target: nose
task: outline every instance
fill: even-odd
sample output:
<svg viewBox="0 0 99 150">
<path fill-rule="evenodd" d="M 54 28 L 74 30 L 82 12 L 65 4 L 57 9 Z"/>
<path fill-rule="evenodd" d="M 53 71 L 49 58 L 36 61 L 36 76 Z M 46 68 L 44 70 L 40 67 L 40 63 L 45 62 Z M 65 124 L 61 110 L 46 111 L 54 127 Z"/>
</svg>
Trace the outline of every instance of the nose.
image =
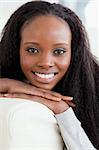
<svg viewBox="0 0 99 150">
<path fill-rule="evenodd" d="M 43 55 L 45 56 L 41 56 L 37 64 L 37 66 L 43 69 L 48 69 L 54 66 L 54 63 L 53 58 L 47 55 Z"/>
</svg>

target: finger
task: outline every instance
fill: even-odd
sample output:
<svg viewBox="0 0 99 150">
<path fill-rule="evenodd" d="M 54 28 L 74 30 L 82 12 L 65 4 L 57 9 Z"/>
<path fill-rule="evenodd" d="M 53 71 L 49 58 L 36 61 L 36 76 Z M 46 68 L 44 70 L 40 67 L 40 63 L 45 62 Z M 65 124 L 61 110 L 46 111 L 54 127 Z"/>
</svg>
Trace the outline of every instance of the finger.
<svg viewBox="0 0 99 150">
<path fill-rule="evenodd" d="M 54 91 L 47 90 L 43 89 L 39 89 L 42 91 L 50 94 L 57 97 L 61 98 L 61 94 Z"/>
<path fill-rule="evenodd" d="M 43 97 L 44 98 L 45 98 L 56 101 L 60 101 L 61 99 L 60 94 L 56 93 L 52 91 L 42 89 L 38 88 L 35 88 L 34 86 L 34 95 Z"/>
<path fill-rule="evenodd" d="M 8 93 L 3 95 L 5 96 L 3 97 L 12 98 L 19 98 L 22 99 L 20 98 L 25 99 L 31 99 L 32 97 L 32 96 L 27 94 L 21 93 Z"/>
<path fill-rule="evenodd" d="M 57 97 L 54 95 L 53 94 L 42 91 L 42 94 L 36 96 L 41 96 L 41 97 L 54 101 L 61 101 L 61 98 L 59 97 Z"/>
<path fill-rule="evenodd" d="M 37 96 L 40 96 L 45 98 L 50 99 L 57 101 L 60 101 L 62 99 L 66 100 L 70 98 L 69 97 L 67 98 L 56 92 L 47 90 L 41 89 L 29 84 L 18 81 L 12 81 L 12 85 L 9 89 L 9 93 L 20 93 L 29 94 Z M 14 87 L 16 88 L 13 88 Z M 71 98 L 70 99 L 71 101 Z"/>
<path fill-rule="evenodd" d="M 67 101 L 71 100 L 69 101 L 73 100 L 73 97 L 68 96 L 64 96 L 59 93 L 52 91 L 48 91 L 43 89 L 39 89 L 42 91 L 46 93 L 48 93 L 52 95 L 53 96 L 58 97 L 61 101 L 62 99 L 65 100 L 69 100 Z"/>
<path fill-rule="evenodd" d="M 31 85 L 25 84 L 24 83 L 24 87 L 20 86 L 17 90 L 10 92 L 13 93 L 22 93 L 32 95 L 38 96 L 49 99 L 56 101 L 60 101 L 62 99 L 60 97 L 56 97 L 56 95 L 52 94 L 53 93 L 46 91 L 48 90 L 42 90 L 39 88 L 37 88 Z"/>
<path fill-rule="evenodd" d="M 73 97 L 66 96 L 62 96 L 62 100 L 67 101 L 72 101 L 73 99 Z"/>
<path fill-rule="evenodd" d="M 72 107 L 75 107 L 76 106 L 73 102 L 69 101 L 67 101 L 67 104 Z"/>
<path fill-rule="evenodd" d="M 25 90 L 27 91 L 24 91 L 25 94 L 29 94 L 42 97 L 45 98 L 56 101 L 60 101 L 61 99 L 59 95 L 61 94 L 57 94 L 57 95 L 52 92 L 51 92 L 47 90 L 42 89 L 31 86 L 32 87 L 31 90 L 29 86 L 29 91 Z"/>
<path fill-rule="evenodd" d="M 46 98 L 44 98 L 37 96 L 28 94 L 20 93 L 6 93 L 8 94 L 3 94 L 3 97 L 12 98 L 18 98 L 27 99 L 35 101 L 36 99 L 36 101 L 39 100 L 44 100 Z M 48 99 L 45 100 L 49 101 L 48 100 Z"/>
</svg>

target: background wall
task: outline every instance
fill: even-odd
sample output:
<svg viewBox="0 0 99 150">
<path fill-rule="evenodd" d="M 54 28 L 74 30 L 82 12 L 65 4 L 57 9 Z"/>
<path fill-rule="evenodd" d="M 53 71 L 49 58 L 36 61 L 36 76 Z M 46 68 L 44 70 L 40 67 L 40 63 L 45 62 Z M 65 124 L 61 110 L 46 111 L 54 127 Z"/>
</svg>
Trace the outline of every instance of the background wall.
<svg viewBox="0 0 99 150">
<path fill-rule="evenodd" d="M 77 15 L 81 18 L 82 21 L 85 26 L 88 33 L 91 46 L 92 53 L 99 59 L 99 1 L 97 0 L 44 0 L 46 1 L 60 3 L 70 8 L 75 11 Z M 0 0 L 0 34 L 6 22 L 12 13 L 21 5 L 26 2 L 28 2 L 28 0 Z"/>
</svg>

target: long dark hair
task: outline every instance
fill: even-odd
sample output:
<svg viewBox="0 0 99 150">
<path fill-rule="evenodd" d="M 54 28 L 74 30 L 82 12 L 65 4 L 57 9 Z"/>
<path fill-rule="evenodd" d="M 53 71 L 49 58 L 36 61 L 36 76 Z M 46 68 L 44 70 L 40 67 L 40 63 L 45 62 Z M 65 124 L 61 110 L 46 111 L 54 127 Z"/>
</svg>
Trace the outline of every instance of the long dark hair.
<svg viewBox="0 0 99 150">
<path fill-rule="evenodd" d="M 20 64 L 19 52 L 21 36 L 20 34 L 22 26 L 27 22 L 36 17 L 40 15 L 51 15 L 58 16 L 69 24 L 72 34 L 72 45 L 71 43 L 72 50 L 72 54 L 71 63 L 67 73 L 66 74 L 63 78 L 56 86 L 53 90 L 54 90 L 63 94 L 73 96 L 76 104 L 74 111 L 77 117 L 81 122 L 81 124 L 88 136 L 90 140 L 97 149 L 99 149 L 99 94 L 99 67 L 90 51 L 90 48 L 86 32 L 84 26 L 83 26 L 81 21 L 75 13 L 69 9 L 59 4 L 51 4 L 47 2 L 41 1 L 33 1 L 27 3 L 23 5 L 14 12 L 8 21 L 4 28 L 2 32 L 2 36 L 0 44 L 0 77 L 4 77 L 16 79 L 20 80 L 24 80 L 24 76 L 21 69 Z"/>
</svg>

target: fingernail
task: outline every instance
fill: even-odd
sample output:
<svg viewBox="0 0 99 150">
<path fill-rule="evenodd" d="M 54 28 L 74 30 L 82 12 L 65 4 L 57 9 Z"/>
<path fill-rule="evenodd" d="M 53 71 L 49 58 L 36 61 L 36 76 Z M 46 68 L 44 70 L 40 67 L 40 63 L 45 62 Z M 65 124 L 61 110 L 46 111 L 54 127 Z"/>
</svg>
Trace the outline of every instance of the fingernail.
<svg viewBox="0 0 99 150">
<path fill-rule="evenodd" d="M 2 95 L 5 97 L 8 97 L 9 95 L 10 94 L 6 93 Z"/>
<path fill-rule="evenodd" d="M 55 99 L 59 101 L 61 101 L 63 99 L 56 97 Z"/>
<path fill-rule="evenodd" d="M 73 100 L 73 97 L 68 97 L 69 100 Z"/>
</svg>

